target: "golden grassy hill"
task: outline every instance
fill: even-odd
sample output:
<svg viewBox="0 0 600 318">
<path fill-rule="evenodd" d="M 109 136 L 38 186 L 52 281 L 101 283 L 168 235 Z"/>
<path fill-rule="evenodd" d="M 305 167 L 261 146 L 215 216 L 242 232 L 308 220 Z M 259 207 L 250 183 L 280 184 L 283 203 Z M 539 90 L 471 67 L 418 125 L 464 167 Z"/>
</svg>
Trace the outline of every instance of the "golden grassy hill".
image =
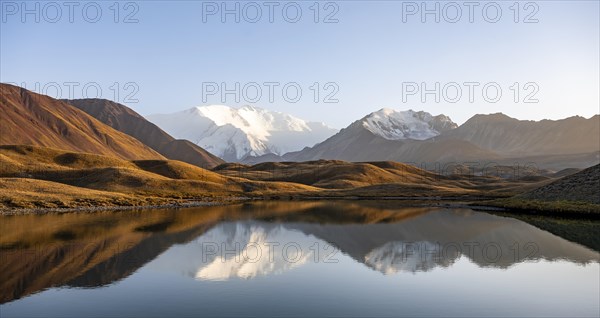
<svg viewBox="0 0 600 318">
<path fill-rule="evenodd" d="M 260 163 L 252 166 L 234 163 L 229 163 L 218 166 L 212 170 L 223 175 L 270 182 L 279 181 L 298 183 L 329 190 L 320 194 L 330 196 L 335 195 L 372 196 L 401 196 L 405 197 L 460 196 L 466 195 L 477 196 L 507 196 L 517 194 L 544 184 L 548 179 L 509 180 L 491 176 L 476 176 L 463 174 L 441 175 L 406 164 L 387 161 L 354 163 L 337 160 L 318 160 L 305 162 L 276 162 Z"/>
<path fill-rule="evenodd" d="M 75 169 L 112 167 L 126 167 L 133 168 L 137 166 L 131 162 L 122 159 L 89 153 L 67 151 L 53 148 L 24 145 L 0 145 L 0 173 L 4 174 L 17 173 L 23 174 L 36 171 Z"/>
<path fill-rule="evenodd" d="M 131 206 L 163 204 L 172 202 L 218 200 L 242 197 L 276 199 L 281 198 L 340 197 L 401 197 L 412 198 L 451 197 L 455 198 L 478 197 L 508 197 L 548 183 L 553 180 L 508 180 L 495 177 L 479 177 L 464 175 L 443 176 L 409 165 L 393 162 L 372 162 L 356 163 L 328 160 L 294 163 L 285 162 L 273 163 L 263 163 L 252 166 L 237 164 L 222 164 L 211 171 L 184 162 L 171 160 L 135 160 L 131 161 L 100 155 L 67 151 L 49 148 L 18 145 L 0 145 L 0 180 L 4 190 L 0 192 L 0 208 L 33 208 L 123 205 Z M 20 191 L 10 191 L 12 185 Z M 28 185 L 34 190 L 27 190 Z"/>
<path fill-rule="evenodd" d="M 410 165 L 392 162 L 353 163 L 336 160 L 319 160 L 306 162 L 273 162 L 261 163 L 251 166 L 236 164 L 225 164 L 217 167 L 212 170 L 228 176 L 234 176 L 263 181 L 282 181 L 299 183 L 329 189 L 347 189 L 385 183 L 396 183 L 400 182 L 413 183 L 430 183 L 437 175 Z"/>
<path fill-rule="evenodd" d="M 98 196 L 98 205 L 138 205 L 156 203 L 164 203 L 168 200 L 190 199 L 199 200 L 216 199 L 240 196 L 259 196 L 280 193 L 312 192 L 319 189 L 309 186 L 286 182 L 266 182 L 226 176 L 179 161 L 165 160 L 143 160 L 129 161 L 111 157 L 85 153 L 68 152 L 56 149 L 31 146 L 6 145 L 0 147 L 0 179 L 4 188 L 0 195 L 0 205 L 6 208 L 15 207 L 53 207 L 90 206 L 91 198 Z M 36 188 L 26 193 L 25 182 L 16 183 L 20 179 L 25 180 Z M 12 185 L 24 191 L 10 192 Z M 85 200 L 77 200 L 88 190 Z"/>
<path fill-rule="evenodd" d="M 0 145 L 15 144 L 32 145 L 62 149 L 79 152 L 87 152 L 127 159 L 164 159 L 164 157 L 138 140 L 126 134 L 107 126 L 91 116 L 71 105 L 44 95 L 37 94 L 16 86 L 0 83 L 0 107 L 2 111 L 0 118 Z"/>
<path fill-rule="evenodd" d="M 55 208 L 88 207 L 131 206 L 132 205 L 137 206 L 167 203 L 163 200 L 154 200 L 136 197 L 119 193 L 95 190 L 72 186 L 60 183 L 42 180 L 22 178 L 0 178 L 0 207 L 37 208 Z"/>
</svg>

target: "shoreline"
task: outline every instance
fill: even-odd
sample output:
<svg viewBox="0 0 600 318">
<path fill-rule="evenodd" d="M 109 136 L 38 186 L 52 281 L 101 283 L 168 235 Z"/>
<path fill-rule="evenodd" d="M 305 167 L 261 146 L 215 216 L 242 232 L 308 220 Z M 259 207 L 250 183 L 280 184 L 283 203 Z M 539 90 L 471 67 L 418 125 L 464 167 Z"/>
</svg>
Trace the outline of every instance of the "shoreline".
<svg viewBox="0 0 600 318">
<path fill-rule="evenodd" d="M 468 196 L 464 197 L 422 196 L 408 197 L 396 196 L 374 197 L 348 196 L 291 196 L 287 197 L 234 197 L 208 201 L 196 200 L 191 200 L 179 202 L 176 201 L 164 204 L 117 206 L 90 206 L 59 208 L 0 208 L 0 216 L 38 215 L 72 213 L 89 213 L 115 211 L 149 210 L 154 209 L 180 209 L 213 206 L 220 206 L 254 202 L 263 202 L 324 201 L 399 201 L 399 207 L 419 207 L 468 209 L 485 212 L 499 212 L 512 215 L 544 216 L 571 219 L 589 219 L 596 220 L 600 219 L 600 214 L 581 211 L 570 211 L 542 210 L 512 206 L 503 206 L 493 202 L 493 198 L 487 197 L 476 197 Z"/>
<path fill-rule="evenodd" d="M 188 208 L 210 206 L 217 206 L 233 204 L 253 200 L 250 198 L 238 198 L 233 200 L 213 201 L 200 201 L 176 202 L 165 204 L 130 206 L 103 206 L 87 207 L 51 208 L 27 208 L 5 209 L 0 209 L 0 216 L 38 215 L 49 214 L 54 213 L 58 214 L 69 213 L 81 213 L 88 212 L 92 213 L 96 212 L 117 211 L 145 210 L 156 209 L 171 209 Z"/>
<path fill-rule="evenodd" d="M 274 198 L 270 196 L 266 197 L 234 197 L 208 201 L 190 199 L 186 201 L 161 204 L 112 206 L 91 206 L 44 208 L 40 207 L 36 208 L 0 208 L 0 216 L 33 215 L 40 215 L 54 213 L 58 214 L 67 213 L 76 213 L 114 211 L 143 210 L 154 209 L 171 209 L 188 208 L 208 206 L 218 206 L 258 201 L 263 202 L 271 201 L 272 202 L 280 201 L 284 202 L 301 201 L 404 201 L 403 207 L 437 207 L 460 208 L 473 208 L 469 204 L 474 201 L 480 201 L 491 199 L 487 197 L 469 197 L 417 196 L 413 197 L 399 196 L 368 197 L 358 196 L 286 196 Z M 495 210 L 502 211 L 504 208 L 489 206 L 487 210 Z M 455 202 L 458 201 L 462 203 L 450 204 L 446 202 Z M 409 201 L 415 201 L 419 203 L 410 204 Z"/>
</svg>

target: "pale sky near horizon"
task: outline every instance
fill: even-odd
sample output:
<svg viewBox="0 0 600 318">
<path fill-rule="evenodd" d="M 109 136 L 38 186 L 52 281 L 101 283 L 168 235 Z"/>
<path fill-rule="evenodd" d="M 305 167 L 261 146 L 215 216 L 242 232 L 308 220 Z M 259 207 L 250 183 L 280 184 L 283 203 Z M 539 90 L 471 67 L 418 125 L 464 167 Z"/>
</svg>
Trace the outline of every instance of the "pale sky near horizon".
<svg viewBox="0 0 600 318">
<path fill-rule="evenodd" d="M 333 127 L 342 128 L 369 113 L 385 107 L 401 110 L 412 109 L 447 115 L 460 124 L 475 114 L 501 112 L 520 119 L 557 119 L 578 115 L 588 118 L 600 112 L 600 1 L 536 1 L 456 2 L 463 15 L 456 17 L 456 7 L 446 2 L 426 2 L 428 10 L 439 4 L 439 23 L 434 14 L 425 15 L 427 21 L 421 22 L 421 2 L 379 1 L 326 1 L 274 2 L 272 8 L 265 2 L 224 2 L 228 10 L 240 5 L 239 24 L 231 13 L 221 22 L 222 1 L 174 1 L 119 2 L 116 7 L 114 1 L 74 2 L 73 11 L 63 2 L 14 1 L 0 0 L 0 81 L 14 83 L 51 96 L 63 98 L 96 97 L 95 86 L 101 89 L 100 97 L 119 101 L 142 114 L 169 113 L 207 104 L 251 105 L 292 114 L 307 120 L 324 122 Z M 428 90 L 440 83 L 439 102 L 435 101 L 435 94 L 428 94 L 424 103 L 419 94 L 402 96 L 403 91 L 423 82 Z M 203 96 L 213 83 L 224 83 L 230 90 L 240 83 L 239 103 L 230 93 L 222 100 L 219 94 Z M 294 104 L 294 86 L 296 82 L 303 93 Z M 473 23 L 469 22 L 469 7 L 464 3 L 473 3 Z M 495 82 L 503 93 L 495 103 Z M 469 101 L 469 86 L 464 82 L 473 82 L 473 99 Z M 253 82 L 257 83 L 263 94 L 257 99 Z M 281 89 L 286 83 L 290 89 L 285 99 Z M 463 94 L 456 102 L 456 86 L 456 82 Z M 323 103 L 329 93 L 337 102 Z M 269 102 L 269 86 L 274 90 L 273 102 Z M 315 83 L 319 83 L 319 97 L 315 100 Z M 482 88 L 487 83 L 488 95 L 484 98 Z M 499 6 L 502 15 L 496 17 L 495 11 Z M 87 95 L 81 90 L 85 84 L 88 88 Z M 263 15 L 257 18 L 257 7 Z M 31 10 L 22 17 L 23 9 Z M 271 24 L 269 8 L 273 9 Z M 302 16 L 295 15 L 298 7 Z"/>
</svg>

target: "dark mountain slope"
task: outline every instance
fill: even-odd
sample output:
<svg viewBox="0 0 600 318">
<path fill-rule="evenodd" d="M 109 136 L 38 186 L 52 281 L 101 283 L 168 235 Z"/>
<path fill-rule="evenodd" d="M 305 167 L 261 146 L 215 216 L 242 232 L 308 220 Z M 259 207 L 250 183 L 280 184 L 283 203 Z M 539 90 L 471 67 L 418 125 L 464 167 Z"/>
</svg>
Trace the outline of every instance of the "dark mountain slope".
<svg viewBox="0 0 600 318">
<path fill-rule="evenodd" d="M 549 184 L 519 196 L 528 199 L 547 201 L 575 201 L 586 202 L 596 204 L 600 204 L 600 165 L 596 165 L 582 171 L 562 178 Z"/>
</svg>

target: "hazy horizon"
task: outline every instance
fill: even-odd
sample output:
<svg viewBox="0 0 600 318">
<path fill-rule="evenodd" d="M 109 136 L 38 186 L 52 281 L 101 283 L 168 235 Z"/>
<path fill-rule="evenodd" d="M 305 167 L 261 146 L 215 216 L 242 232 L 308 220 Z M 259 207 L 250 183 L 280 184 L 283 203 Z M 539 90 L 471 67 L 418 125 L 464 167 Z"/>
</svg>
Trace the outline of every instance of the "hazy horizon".
<svg viewBox="0 0 600 318">
<path fill-rule="evenodd" d="M 423 111 L 429 113 L 434 116 L 441 115 L 446 115 L 454 122 L 460 126 L 466 122 L 469 119 L 476 115 L 484 115 L 503 114 L 509 117 L 520 120 L 538 121 L 547 120 L 561 120 L 573 117 L 582 117 L 586 119 L 590 119 L 595 116 L 600 115 L 600 111 L 589 116 L 584 116 L 577 114 L 569 115 L 565 117 L 559 118 L 526 119 L 517 117 L 502 111 L 483 113 L 474 113 L 461 122 L 455 120 L 447 114 L 441 113 L 434 113 L 430 112 L 426 109 L 410 108 L 399 108 L 386 106 L 376 107 L 369 111 L 365 108 L 366 113 L 359 117 L 358 117 L 347 125 L 342 127 L 337 127 L 324 120 L 308 120 L 292 113 L 289 113 L 276 110 L 274 108 L 264 107 L 254 104 L 242 104 L 234 106 L 224 104 L 214 103 L 212 104 L 205 104 L 187 107 L 169 112 L 160 112 L 145 114 L 141 114 L 145 116 L 166 115 L 185 111 L 200 107 L 217 106 L 221 106 L 230 107 L 234 109 L 238 109 L 249 106 L 266 110 L 290 115 L 308 122 L 313 122 L 322 123 L 332 128 L 339 129 L 345 128 L 353 122 L 357 121 L 370 114 L 386 109 L 391 109 L 398 112 L 408 111 L 411 110 L 416 112 Z M 116 101 L 109 98 L 103 98 L 99 97 L 100 99 L 104 99 L 119 103 L 119 101 Z M 27 88 L 22 85 L 18 85 L 18 83 L 7 83 L 12 85 L 15 84 L 20 87 Z M 47 96 L 53 97 L 51 93 Z M 135 110 L 135 106 L 131 108 Z"/>
<path fill-rule="evenodd" d="M 516 117 L 501 111 L 485 113 L 474 113 L 463 121 L 459 122 L 447 114 L 441 113 L 433 113 L 425 109 L 409 108 L 401 108 L 385 106 L 380 107 L 376 107 L 369 111 L 365 108 L 366 112 L 363 116 L 358 117 L 347 125 L 342 127 L 335 127 L 331 125 L 326 121 L 322 120 L 308 120 L 292 113 L 281 112 L 307 121 L 323 123 L 333 128 L 340 129 L 344 128 L 351 124 L 352 122 L 357 121 L 370 114 L 385 109 L 391 109 L 399 112 L 412 110 L 416 112 L 423 111 L 429 113 L 434 116 L 441 115 L 446 115 L 454 122 L 460 126 L 466 122 L 469 119 L 476 115 L 484 115 L 503 114 L 509 117 L 521 120 L 530 120 L 534 121 L 551 120 L 560 120 L 575 117 L 582 117 L 589 120 L 595 116 L 600 115 L 600 111 L 589 116 L 584 116 L 576 114 L 560 118 L 551 118 L 527 119 Z M 247 106 L 251 106 L 271 111 L 277 111 L 267 107 L 262 107 L 259 105 L 245 104 L 233 106 L 222 104 L 203 104 L 172 111 L 173 112 L 160 112 L 147 114 L 143 114 L 144 116 L 163 115 L 181 112 L 198 107 L 217 106 L 225 106 L 237 109 Z"/>
</svg>

